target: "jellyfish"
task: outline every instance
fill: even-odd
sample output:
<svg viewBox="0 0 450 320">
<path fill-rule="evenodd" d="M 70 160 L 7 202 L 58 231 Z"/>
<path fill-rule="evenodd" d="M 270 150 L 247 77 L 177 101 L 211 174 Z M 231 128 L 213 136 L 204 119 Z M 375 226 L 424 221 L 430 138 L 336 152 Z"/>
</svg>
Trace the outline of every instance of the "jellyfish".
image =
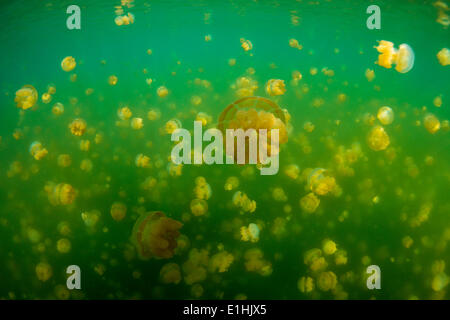
<svg viewBox="0 0 450 320">
<path fill-rule="evenodd" d="M 142 129 L 144 125 L 143 123 L 143 119 L 141 118 L 132 118 L 131 121 L 131 125 L 132 129 L 137 130 L 138 130 Z"/>
<path fill-rule="evenodd" d="M 168 284 L 178 284 L 181 280 L 182 276 L 181 275 L 181 271 L 179 265 L 175 263 L 168 263 L 164 265 L 163 266 L 160 271 L 160 278 L 163 283 Z"/>
<path fill-rule="evenodd" d="M 35 160 L 40 160 L 44 158 L 48 153 L 47 149 L 45 149 L 39 141 L 35 141 L 30 145 L 29 150 L 30 154 L 34 157 Z"/>
<path fill-rule="evenodd" d="M 218 127 L 227 140 L 226 129 L 242 129 L 245 131 L 249 129 L 254 129 L 259 136 L 259 130 L 263 129 L 267 130 L 267 141 L 265 142 L 268 156 L 275 154 L 280 150 L 271 147 L 270 129 L 278 129 L 279 135 L 279 145 L 286 143 L 288 139 L 286 125 L 285 114 L 281 108 L 276 104 L 268 99 L 260 97 L 246 97 L 236 101 L 225 108 L 220 115 Z M 249 145 L 250 137 L 245 138 L 245 163 L 249 163 Z M 233 151 L 237 149 L 237 139 L 235 139 Z M 261 163 L 259 156 L 259 152 L 257 152 L 257 163 Z M 237 152 L 233 152 L 232 156 L 237 160 Z M 225 140 L 224 148 L 227 144 Z"/>
<path fill-rule="evenodd" d="M 388 135 L 382 126 L 375 126 L 369 133 L 367 138 L 367 142 L 370 148 L 375 151 L 379 151 L 384 150 L 388 147 L 390 143 L 390 139 Z"/>
<path fill-rule="evenodd" d="M 217 253 L 210 258 L 208 268 L 210 272 L 218 272 L 220 273 L 227 272 L 230 266 L 233 262 L 234 260 L 234 256 L 226 251 L 222 251 L 218 253 Z"/>
<path fill-rule="evenodd" d="M 212 117 L 204 112 L 199 112 L 196 116 L 196 121 L 198 121 L 202 122 L 202 125 L 205 126 L 210 123 L 212 122 Z"/>
<path fill-rule="evenodd" d="M 207 273 L 207 269 L 209 262 L 209 254 L 208 250 L 204 249 L 199 250 L 199 249 L 194 248 L 190 250 L 188 259 L 182 266 L 184 277 L 186 284 L 190 285 L 205 280 Z"/>
<path fill-rule="evenodd" d="M 392 63 L 396 65 L 395 70 L 401 73 L 405 73 L 411 70 L 414 64 L 414 53 L 412 49 L 409 45 L 405 44 L 401 44 L 398 50 L 394 48 L 394 44 L 389 41 L 381 40 L 376 48 L 381 54 L 379 55 L 377 63 L 381 66 L 388 69 L 392 67 Z"/>
<path fill-rule="evenodd" d="M 177 244 L 177 239 L 180 235 L 179 229 L 182 227 L 182 223 L 173 219 L 169 218 L 162 212 L 158 211 L 159 212 L 149 212 L 141 215 L 136 222 L 133 228 L 132 237 L 133 242 L 137 250 L 139 256 L 143 261 L 153 257 L 166 259 L 173 257 Z"/>
<path fill-rule="evenodd" d="M 336 186 L 335 178 L 329 175 L 326 169 L 321 168 L 317 168 L 312 170 L 308 176 L 307 181 L 308 186 L 311 191 L 318 195 L 325 195 L 330 192 L 334 190 Z"/>
<path fill-rule="evenodd" d="M 303 293 L 308 293 L 313 291 L 314 289 L 314 279 L 308 276 L 306 277 L 302 277 L 298 280 L 297 284 L 297 288 Z"/>
<path fill-rule="evenodd" d="M 250 199 L 246 194 L 241 192 L 242 191 L 238 191 L 233 195 L 232 202 L 233 204 L 241 210 L 241 213 L 250 212 L 248 213 L 253 213 L 256 209 L 256 203 L 255 201 Z"/>
<path fill-rule="evenodd" d="M 71 248 L 71 241 L 66 238 L 62 238 L 57 241 L 57 251 L 61 253 L 66 253 L 70 252 Z"/>
<path fill-rule="evenodd" d="M 22 88 L 17 91 L 16 90 L 16 95 L 14 100 L 16 104 L 17 108 L 21 109 L 26 110 L 33 107 L 36 103 L 38 99 L 38 93 L 36 89 L 31 85 L 24 85 Z"/>
<path fill-rule="evenodd" d="M 81 151 L 85 151 L 85 152 L 89 151 L 90 147 L 90 141 L 88 140 L 81 140 L 80 143 L 80 149 Z"/>
<path fill-rule="evenodd" d="M 124 219 L 126 215 L 127 211 L 127 209 L 126 205 L 120 202 L 116 202 L 112 204 L 110 212 L 112 218 L 116 221 L 120 221 Z"/>
<path fill-rule="evenodd" d="M 247 52 L 248 51 L 252 50 L 253 46 L 251 41 L 249 40 L 247 40 L 243 38 L 241 38 L 240 41 L 241 42 L 241 46 L 243 49 L 243 50 Z"/>
<path fill-rule="evenodd" d="M 239 187 L 239 179 L 237 177 L 233 176 L 229 177 L 228 177 L 225 183 L 224 188 L 227 191 L 231 191 L 236 188 Z"/>
<path fill-rule="evenodd" d="M 42 97 L 41 98 L 43 103 L 48 104 L 50 101 L 51 103 L 52 97 L 47 91 L 46 93 L 42 94 Z"/>
<path fill-rule="evenodd" d="M 101 213 L 97 210 L 93 210 L 91 211 L 83 212 L 81 213 L 81 217 L 83 221 L 87 227 L 91 228 L 95 227 L 98 222 L 100 219 L 100 217 Z"/>
<path fill-rule="evenodd" d="M 244 254 L 244 259 L 246 260 L 245 265 L 246 270 L 250 272 L 256 272 L 263 276 L 269 276 L 272 272 L 272 266 L 270 262 L 262 258 L 264 257 L 263 252 L 258 248 L 254 248 L 247 250 Z"/>
<path fill-rule="evenodd" d="M 374 70 L 370 69 L 366 69 L 365 73 L 366 79 L 367 77 L 368 82 L 372 82 L 375 77 L 375 73 Z"/>
<path fill-rule="evenodd" d="M 150 167 L 150 157 L 147 156 L 142 154 L 139 154 L 136 156 L 135 163 L 137 167 L 146 168 Z"/>
<path fill-rule="evenodd" d="M 348 260 L 347 256 L 347 252 L 344 250 L 337 250 L 335 253 L 335 264 L 338 265 L 343 265 L 347 264 Z"/>
<path fill-rule="evenodd" d="M 335 253 L 337 249 L 336 244 L 335 242 L 329 239 L 327 239 L 323 241 L 323 246 L 322 248 L 325 255 L 331 255 Z"/>
<path fill-rule="evenodd" d="M 286 91 L 284 80 L 276 79 L 270 79 L 267 83 L 265 88 L 268 95 L 273 96 L 283 95 Z"/>
<path fill-rule="evenodd" d="M 450 65 L 450 50 L 447 48 L 443 48 L 437 53 L 437 57 L 439 62 L 442 66 L 445 66 Z"/>
<path fill-rule="evenodd" d="M 148 120 L 153 121 L 157 120 L 161 117 L 161 113 L 159 109 L 150 109 L 147 114 L 147 116 Z"/>
<path fill-rule="evenodd" d="M 111 75 L 108 79 L 108 84 L 112 86 L 115 86 L 117 84 L 118 80 L 117 76 L 113 75 Z"/>
<path fill-rule="evenodd" d="M 69 126 L 69 130 L 70 129 L 72 134 L 76 136 L 81 136 L 86 132 L 87 126 L 86 121 L 82 119 L 78 118 L 74 120 L 73 120 Z"/>
<path fill-rule="evenodd" d="M 168 89 L 164 86 L 161 86 L 157 88 L 157 95 L 161 98 L 162 98 L 166 97 L 169 93 Z"/>
<path fill-rule="evenodd" d="M 317 287 L 322 291 L 327 291 L 332 290 L 336 287 L 337 283 L 337 279 L 336 274 L 335 274 L 331 271 L 325 271 L 321 273 L 320 273 L 317 279 Z"/>
<path fill-rule="evenodd" d="M 320 203 L 320 199 L 313 193 L 312 192 L 304 196 L 300 199 L 300 205 L 303 211 L 308 212 L 306 213 L 311 213 L 315 212 L 318 207 Z"/>
<path fill-rule="evenodd" d="M 378 110 L 377 117 L 380 122 L 384 125 L 388 125 L 392 123 L 394 120 L 394 114 L 393 110 L 389 107 L 387 106 L 383 106 Z"/>
<path fill-rule="evenodd" d="M 257 89 L 258 89 L 258 85 L 256 81 L 248 77 L 243 76 L 243 77 L 238 78 L 234 84 L 232 86 L 233 89 L 236 90 L 236 95 L 239 97 L 245 97 L 252 96 Z"/>
<path fill-rule="evenodd" d="M 71 56 L 67 56 L 62 60 L 61 65 L 62 69 L 66 72 L 70 72 L 71 71 L 76 67 L 76 63 L 75 58 L 74 58 Z"/>
<path fill-rule="evenodd" d="M 56 102 L 52 109 L 52 113 L 57 116 L 62 115 L 64 112 L 64 105 L 61 103 L 57 102 L 57 104 Z"/>
<path fill-rule="evenodd" d="M 177 119 L 170 119 L 165 125 L 165 130 L 167 134 L 172 134 L 176 130 L 181 128 L 182 126 L 181 122 Z"/>
<path fill-rule="evenodd" d="M 193 215 L 197 216 L 201 216 L 205 214 L 208 210 L 208 205 L 206 201 L 202 199 L 193 199 L 190 204 L 191 211 Z"/>
<path fill-rule="evenodd" d="M 92 161 L 89 159 L 83 159 L 80 164 L 80 168 L 82 171 L 89 172 L 92 170 L 93 166 Z"/>
<path fill-rule="evenodd" d="M 257 224 L 253 223 L 251 223 L 247 226 L 249 227 L 242 226 L 240 230 L 241 238 L 241 240 L 247 242 L 247 241 L 254 242 L 258 242 L 259 240 L 260 229 Z"/>
<path fill-rule="evenodd" d="M 45 187 L 45 191 L 47 192 L 48 198 L 50 203 L 55 206 L 60 205 L 69 205 L 73 203 L 75 199 L 77 194 L 74 188 L 70 184 L 64 183 L 57 184 L 49 182 Z"/>
<path fill-rule="evenodd" d="M 51 278 L 53 274 L 52 268 L 48 263 L 44 262 L 40 262 L 40 263 L 36 265 L 35 270 L 37 277 L 40 281 L 45 282 Z"/>
<path fill-rule="evenodd" d="M 122 120 L 127 120 L 131 118 L 132 114 L 132 113 L 129 107 L 121 107 L 123 108 L 119 108 L 117 112 L 118 117 Z"/>
<path fill-rule="evenodd" d="M 424 118 L 424 125 L 427 131 L 433 134 L 440 130 L 441 125 L 439 120 L 435 115 L 431 114 L 427 114 Z"/>
</svg>

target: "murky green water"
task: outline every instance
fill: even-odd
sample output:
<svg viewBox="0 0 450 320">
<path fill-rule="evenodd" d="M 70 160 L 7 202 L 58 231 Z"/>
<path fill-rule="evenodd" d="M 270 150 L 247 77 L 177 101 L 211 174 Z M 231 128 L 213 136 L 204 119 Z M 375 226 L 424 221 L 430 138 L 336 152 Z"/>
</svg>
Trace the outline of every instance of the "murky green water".
<svg viewBox="0 0 450 320">
<path fill-rule="evenodd" d="M 222 299 L 246 298 L 251 299 L 448 299 L 450 267 L 450 204 L 448 196 L 450 177 L 449 111 L 450 67 L 441 65 L 436 55 L 441 49 L 450 47 L 450 29 L 436 19 L 450 13 L 442 1 L 376 1 L 381 10 L 381 30 L 369 30 L 366 26 L 368 2 L 356 1 L 136 1 L 116 13 L 121 1 L 81 1 L 81 30 L 66 29 L 66 9 L 73 1 L 12 1 L 1 5 L 0 102 L 0 297 L 6 299 Z M 217 127 L 219 115 L 232 102 L 246 95 L 266 97 L 284 109 L 288 142 L 280 146 L 278 174 L 263 176 L 255 165 L 184 165 L 177 168 L 169 159 L 173 145 L 166 123 L 173 118 L 192 131 L 194 119 L 204 119 L 204 129 Z M 377 65 L 377 40 L 393 41 L 395 49 L 406 42 L 416 54 L 413 68 L 405 74 Z M 28 110 L 17 109 L 16 92 L 25 85 L 32 85 L 38 91 L 38 101 Z M 158 210 L 166 215 L 143 227 L 142 241 L 136 246 L 131 233 L 138 217 Z M 66 289 L 66 267 L 77 264 L 81 270 L 81 290 Z M 369 290 L 366 285 L 368 265 L 380 266 L 381 289 Z M 274 97 L 264 90 L 269 79 L 284 79 L 285 93 Z M 382 150 L 374 151 L 369 132 L 381 125 L 387 135 L 381 135 Z M 395 115 L 392 124 L 382 124 L 376 115 L 381 106 L 389 106 Z M 238 194 L 255 201 L 256 210 L 243 210 L 236 205 Z M 83 119 L 88 126 L 81 136 L 75 136 L 69 126 L 76 119 Z M 245 241 L 245 229 L 252 223 L 260 230 L 259 239 Z M 76 67 L 67 73 L 61 69 L 61 62 L 67 56 L 75 57 Z M 313 168 L 324 168 L 327 179 L 311 183 Z M 117 26 L 115 18 L 131 13 L 134 17 L 132 24 Z M 179 236 L 163 227 L 175 220 L 183 224 Z M 125 218 L 110 213 L 114 202 L 126 207 Z M 145 167 L 135 165 L 139 153 L 151 159 Z M 118 109 L 128 107 L 132 118 L 120 119 Z M 200 176 L 206 181 L 200 194 L 193 192 Z M 191 209 L 192 200 L 202 198 L 200 212 Z M 226 188 L 228 178 L 235 176 L 240 185 Z M 137 249 L 144 249 L 152 258 L 143 261 Z M 133 127 L 133 118 L 142 118 L 143 128 Z M 166 86 L 169 95 L 161 97 L 156 90 Z M 30 145 L 37 140 L 42 146 L 30 153 Z M 241 43 L 249 39 L 252 49 L 245 51 Z M 62 115 L 53 106 L 58 102 L 65 106 Z M 431 113 L 439 120 L 439 131 L 436 122 L 429 123 Z M 42 94 L 49 92 L 51 100 L 45 104 Z M 110 76 L 118 77 L 115 86 L 108 83 Z"/>
</svg>

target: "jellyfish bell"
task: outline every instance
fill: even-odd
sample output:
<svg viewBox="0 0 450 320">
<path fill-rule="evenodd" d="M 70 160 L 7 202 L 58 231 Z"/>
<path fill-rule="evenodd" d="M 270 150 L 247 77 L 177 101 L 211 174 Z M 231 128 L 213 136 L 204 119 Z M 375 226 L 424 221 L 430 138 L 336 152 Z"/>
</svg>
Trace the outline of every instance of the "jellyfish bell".
<svg viewBox="0 0 450 320">
<path fill-rule="evenodd" d="M 389 107 L 387 106 L 383 106 L 378 110 L 377 117 L 380 122 L 384 125 L 388 125 L 392 123 L 394 120 L 394 114 L 393 110 Z"/>
<path fill-rule="evenodd" d="M 24 85 L 22 88 L 17 91 L 16 90 L 16 95 L 14 100 L 16 104 L 17 108 L 21 109 L 26 110 L 33 107 L 36 103 L 38 99 L 38 93 L 36 89 L 31 85 Z"/>
<path fill-rule="evenodd" d="M 395 66 L 396 71 L 400 72 L 401 73 L 406 73 L 411 70 L 414 64 L 415 57 L 414 53 L 412 49 L 409 45 L 404 43 L 399 46 L 399 49 L 396 54 L 396 60 L 395 58 L 396 68 Z"/>
<path fill-rule="evenodd" d="M 140 259 L 145 260 L 152 258 L 160 258 L 167 259 L 173 256 L 177 247 L 177 240 L 180 235 L 179 229 L 182 227 L 182 223 L 173 219 L 169 218 L 161 211 L 149 212 L 141 215 L 136 222 L 133 228 L 132 236 L 132 240 L 137 250 Z"/>
</svg>

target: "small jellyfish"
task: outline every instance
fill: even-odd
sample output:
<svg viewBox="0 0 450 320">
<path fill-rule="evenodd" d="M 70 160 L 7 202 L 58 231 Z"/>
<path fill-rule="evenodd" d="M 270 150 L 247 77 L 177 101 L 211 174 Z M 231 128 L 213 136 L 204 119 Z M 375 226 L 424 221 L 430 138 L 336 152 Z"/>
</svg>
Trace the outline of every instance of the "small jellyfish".
<svg viewBox="0 0 450 320">
<path fill-rule="evenodd" d="M 247 40 L 243 38 L 241 38 L 240 41 L 241 42 L 241 46 L 243 49 L 243 50 L 247 52 L 248 51 L 252 50 L 253 46 L 251 41 L 249 40 Z"/>
<path fill-rule="evenodd" d="M 266 87 L 265 88 L 268 95 L 273 96 L 283 95 L 286 91 L 284 80 L 276 79 L 271 79 L 266 83 Z"/>
<path fill-rule="evenodd" d="M 208 268 L 210 272 L 218 272 L 220 273 L 227 272 L 230 266 L 233 262 L 234 260 L 234 256 L 226 251 L 222 251 L 212 256 L 209 262 Z"/>
<path fill-rule="evenodd" d="M 337 278 L 335 274 L 331 271 L 325 271 L 321 273 L 320 273 L 317 279 L 317 287 L 322 291 L 327 291 L 332 290 L 336 287 L 337 283 Z"/>
<path fill-rule="evenodd" d="M 93 164 L 91 160 L 89 159 L 83 159 L 80 164 L 80 168 L 82 171 L 89 172 L 92 170 L 93 166 Z"/>
<path fill-rule="evenodd" d="M 51 183 L 46 186 L 46 192 L 47 190 L 49 200 L 52 205 L 69 205 L 73 203 L 76 197 L 76 192 L 74 188 L 69 184 L 65 183 L 61 183 L 56 185 Z"/>
<path fill-rule="evenodd" d="M 58 102 L 52 107 L 52 113 L 57 116 L 62 115 L 64 112 L 64 105 L 62 103 Z"/>
<path fill-rule="evenodd" d="M 325 255 L 331 255 L 335 253 L 337 249 L 336 244 L 335 242 L 329 239 L 327 239 L 323 241 L 323 246 L 322 248 Z"/>
<path fill-rule="evenodd" d="M 133 242 L 136 247 L 138 254 L 141 259 L 146 260 L 153 257 L 166 259 L 170 258 L 174 255 L 177 244 L 177 239 L 180 235 L 179 229 L 182 227 L 182 223 L 173 219 L 166 217 L 163 212 L 150 212 L 141 215 L 134 225 L 132 235 Z"/>
<path fill-rule="evenodd" d="M 75 58 L 74 58 L 71 56 L 67 56 L 62 60 L 61 65 L 62 69 L 66 72 L 70 72 L 71 71 L 76 67 L 76 63 Z"/>
<path fill-rule="evenodd" d="M 160 278 L 163 283 L 168 284 L 178 284 L 181 280 L 182 276 L 181 275 L 181 271 L 179 265 L 175 263 L 168 263 L 164 265 L 163 266 L 160 271 Z"/>
<path fill-rule="evenodd" d="M 210 123 L 212 122 L 212 117 L 204 112 L 199 112 L 196 116 L 196 121 L 198 121 L 202 122 L 202 125 L 205 126 Z"/>
<path fill-rule="evenodd" d="M 313 192 L 318 195 L 325 195 L 335 190 L 336 184 L 335 178 L 329 175 L 328 171 L 322 168 L 316 168 L 311 171 L 308 176 L 307 180 L 307 184 L 309 188 Z"/>
<path fill-rule="evenodd" d="M 390 143 L 390 139 L 388 135 L 382 126 L 375 126 L 369 133 L 367 138 L 367 142 L 370 148 L 375 151 L 379 151 L 384 150 L 388 147 Z"/>
<path fill-rule="evenodd" d="M 51 278 L 53 274 L 52 268 L 48 263 L 44 262 L 40 262 L 40 263 L 36 265 L 35 270 L 37 277 L 40 281 L 45 282 Z"/>
<path fill-rule="evenodd" d="M 439 62 L 442 66 L 445 66 L 450 65 L 450 50 L 447 48 L 443 48 L 437 53 L 437 57 Z"/>
<path fill-rule="evenodd" d="M 374 77 L 375 79 L 375 74 L 374 70 L 370 69 L 366 69 L 365 74 L 366 77 L 368 81 L 369 82 L 373 81 Z"/>
<path fill-rule="evenodd" d="M 144 125 L 143 123 L 143 119 L 141 118 L 132 118 L 131 121 L 131 125 L 132 129 L 137 130 L 138 130 L 142 129 Z"/>
<path fill-rule="evenodd" d="M 71 248 L 71 241 L 66 238 L 62 238 L 57 241 L 57 251 L 61 253 L 66 253 L 70 252 Z"/>
<path fill-rule="evenodd" d="M 242 226 L 240 230 L 241 238 L 241 240 L 247 242 L 247 241 L 254 242 L 258 242 L 259 240 L 260 230 L 257 224 L 253 223 L 251 223 L 247 226 L 249 227 Z"/>
<path fill-rule="evenodd" d="M 164 98 L 165 97 L 169 94 L 169 90 L 164 86 L 161 86 L 157 88 L 157 94 L 160 98 Z"/>
<path fill-rule="evenodd" d="M 377 117 L 380 122 L 384 125 L 388 125 L 392 123 L 394 120 L 394 114 L 393 110 L 389 107 L 387 106 L 383 106 L 378 110 Z"/>
<path fill-rule="evenodd" d="M 438 96 L 433 99 L 433 103 L 435 107 L 441 107 L 442 105 L 442 96 Z"/>
<path fill-rule="evenodd" d="M 177 119 L 172 119 L 167 122 L 166 122 L 165 126 L 165 130 L 167 134 L 172 134 L 176 130 L 181 128 L 182 126 L 181 122 Z"/>
<path fill-rule="evenodd" d="M 47 149 L 45 149 L 39 141 L 35 141 L 30 145 L 29 150 L 30 154 L 34 157 L 35 160 L 40 160 L 44 158 L 48 153 Z"/>
<path fill-rule="evenodd" d="M 69 125 L 69 129 L 70 129 L 72 134 L 76 136 L 81 136 L 86 132 L 87 126 L 86 121 L 82 119 L 78 118 L 74 120 L 73 120 L 71 124 Z"/>
<path fill-rule="evenodd" d="M 313 291 L 314 289 L 314 279 L 310 277 L 306 276 L 308 277 L 302 277 L 298 280 L 297 284 L 297 288 L 303 293 L 308 293 Z"/>
<path fill-rule="evenodd" d="M 80 143 L 80 150 L 85 152 L 89 151 L 90 147 L 90 141 L 88 140 L 81 140 Z"/>
<path fill-rule="evenodd" d="M 142 154 L 138 154 L 136 157 L 135 162 L 136 166 L 142 168 L 148 168 L 150 165 L 150 157 L 147 156 Z"/>
<path fill-rule="evenodd" d="M 161 115 L 161 113 L 159 109 L 150 109 L 147 114 L 147 116 L 148 120 L 153 121 L 160 119 Z"/>
<path fill-rule="evenodd" d="M 52 97 L 47 91 L 46 93 L 42 94 L 41 98 L 43 103 L 48 104 L 50 101 L 51 103 Z"/>
<path fill-rule="evenodd" d="M 113 75 L 111 75 L 108 79 L 108 84 L 112 86 L 115 86 L 117 84 L 118 80 L 117 76 Z"/>
<path fill-rule="evenodd" d="M 127 120 L 131 118 L 132 114 L 132 113 L 129 107 L 121 107 L 123 108 L 119 108 L 117 112 L 118 117 L 122 120 Z"/>
<path fill-rule="evenodd" d="M 124 219 L 126 215 L 127 211 L 127 209 L 126 205 L 120 202 L 116 202 L 112 204 L 110 212 L 112 218 L 116 221 L 120 221 Z"/>
<path fill-rule="evenodd" d="M 312 192 L 304 196 L 300 199 L 300 205 L 303 211 L 308 212 L 306 213 L 311 213 L 315 212 L 318 207 L 320 203 L 320 201 L 318 197 L 313 193 Z"/>
<path fill-rule="evenodd" d="M 17 108 L 21 109 L 26 110 L 33 107 L 36 103 L 38 99 L 38 95 L 37 91 L 33 86 L 29 85 L 26 85 L 17 91 L 16 90 L 16 95 L 14 100 L 16 104 Z"/>
<path fill-rule="evenodd" d="M 224 188 L 227 191 L 231 191 L 236 188 L 239 187 L 239 179 L 237 177 L 233 176 L 232 176 L 228 178 L 227 179 L 225 183 Z"/>
<path fill-rule="evenodd" d="M 202 199 L 193 199 L 190 204 L 191 211 L 193 215 L 197 216 L 201 216 L 205 214 L 208 210 L 208 205 L 206 201 Z"/>
<path fill-rule="evenodd" d="M 83 212 L 81 213 L 81 217 L 83 221 L 87 227 L 92 228 L 97 224 L 100 219 L 100 215 L 101 215 L 100 211 L 96 210 L 91 210 L 93 211 Z"/>
<path fill-rule="evenodd" d="M 427 114 L 424 118 L 424 125 L 427 131 L 433 134 L 440 130 L 441 125 L 439 120 L 435 115 L 431 114 Z"/>
</svg>

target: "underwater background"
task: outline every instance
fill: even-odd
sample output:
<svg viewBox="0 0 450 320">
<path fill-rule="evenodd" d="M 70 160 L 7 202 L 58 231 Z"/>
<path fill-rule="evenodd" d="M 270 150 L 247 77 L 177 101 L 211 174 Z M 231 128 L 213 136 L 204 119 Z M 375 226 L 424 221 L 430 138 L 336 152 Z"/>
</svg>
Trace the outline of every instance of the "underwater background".
<svg viewBox="0 0 450 320">
<path fill-rule="evenodd" d="M 444 1 L 119 1 L 24 1 L 1 2 L 0 106 L 0 299 L 449 299 L 450 253 L 450 134 L 449 117 L 450 67 L 437 58 L 438 51 L 450 47 L 449 8 Z M 193 120 L 201 120 L 206 128 L 215 128 L 222 110 L 244 96 L 266 97 L 283 109 L 288 136 L 279 153 L 280 166 L 277 175 L 263 176 L 255 165 L 174 165 L 170 160 L 173 126 L 193 129 Z M 382 40 L 411 46 L 415 56 L 413 68 L 407 74 L 375 64 L 380 54 L 375 47 Z M 157 235 L 168 235 L 169 252 L 142 255 L 135 237 L 143 218 L 153 226 L 142 226 L 145 240 L 164 248 L 168 244 Z M 66 7 L 74 4 L 81 8 L 81 30 L 68 30 Z M 81 290 L 68 290 L 66 268 L 72 264 L 81 268 Z M 368 30 L 366 8 L 373 3 L 381 9 L 381 29 Z M 381 271 L 381 289 L 368 290 L 366 267 L 377 264 Z M 286 91 L 275 95 L 265 85 L 273 78 Z M 20 94 L 31 95 L 32 106 L 26 108 Z M 77 63 L 64 69 L 65 57 L 73 57 Z M 388 122 L 378 109 L 388 105 Z M 179 234 L 166 231 L 180 226 Z M 314 190 L 319 183 L 326 191 Z"/>
</svg>

